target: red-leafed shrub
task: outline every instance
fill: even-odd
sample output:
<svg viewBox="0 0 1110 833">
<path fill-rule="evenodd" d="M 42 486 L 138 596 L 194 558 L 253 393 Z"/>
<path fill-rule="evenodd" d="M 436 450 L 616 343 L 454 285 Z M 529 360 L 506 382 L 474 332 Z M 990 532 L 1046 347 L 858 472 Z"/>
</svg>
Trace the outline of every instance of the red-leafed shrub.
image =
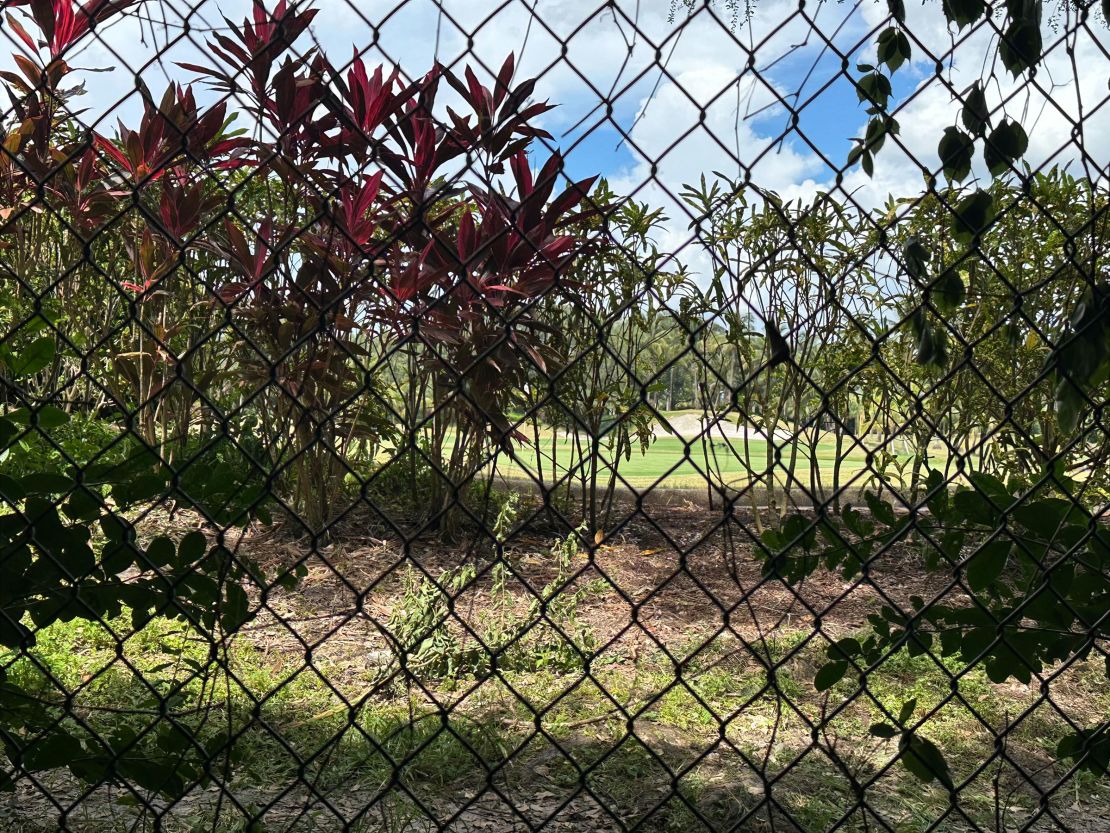
<svg viewBox="0 0 1110 833">
<path fill-rule="evenodd" d="M 251 16 L 210 39 L 211 64 L 180 64 L 182 73 L 199 78 L 218 98 L 202 107 L 192 86 L 172 83 L 158 102 L 147 96 L 139 126 L 88 135 L 70 117 L 68 49 L 126 3 L 31 0 L 29 27 L 10 17 L 10 25 L 30 53 L 15 56 L 18 72 L 2 73 L 18 116 L 5 138 L 3 243 L 28 257 L 28 230 L 53 235 L 58 259 L 27 279 L 31 292 L 65 298 L 83 336 L 63 346 L 103 381 L 91 385 L 81 373 L 72 388 L 128 413 L 133 429 L 167 458 L 183 462 L 206 430 L 225 432 L 234 425 L 264 438 L 265 459 L 254 461 L 310 528 L 319 528 L 339 513 L 344 483 L 356 485 L 392 460 L 423 461 L 437 471 L 426 506 L 439 521 L 450 515 L 457 489 L 486 469 L 489 455 L 521 439 L 507 414 L 529 375 L 547 370 L 554 338 L 533 313 L 540 298 L 577 293 L 566 271 L 591 243 L 582 206 L 594 180 L 562 183 L 562 157 L 552 152 L 534 174 L 528 152 L 551 136 L 535 123 L 552 105 L 531 102 L 535 80 L 517 82 L 511 54 L 489 88 L 468 67 L 461 75 L 439 65 L 417 80 L 405 80 L 398 68 L 368 68 L 358 55 L 342 70 L 317 48 L 295 48 L 317 12 L 282 0 L 271 10 L 256 0 Z M 39 189 L 47 195 L 50 230 L 44 229 Z M 458 101 L 440 107 L 445 89 Z"/>
</svg>

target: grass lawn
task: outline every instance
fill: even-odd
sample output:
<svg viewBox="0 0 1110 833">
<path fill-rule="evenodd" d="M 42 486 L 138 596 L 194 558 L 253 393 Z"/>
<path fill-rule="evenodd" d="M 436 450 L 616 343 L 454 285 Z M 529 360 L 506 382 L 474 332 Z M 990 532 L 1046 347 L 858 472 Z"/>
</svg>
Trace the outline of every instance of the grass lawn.
<svg viewBox="0 0 1110 833">
<path fill-rule="evenodd" d="M 661 437 L 654 440 L 644 454 L 636 443 L 629 458 L 619 460 L 618 471 L 631 487 L 647 487 L 660 482 L 666 487 L 698 487 L 704 485 L 707 473 L 731 486 L 741 487 L 768 471 L 768 443 L 764 440 L 749 440 L 747 444 L 748 460 L 743 459 L 745 445 L 743 440 L 714 440 L 707 467 L 706 451 L 700 442 L 689 443 L 678 437 Z M 542 472 L 549 483 L 552 478 L 552 439 L 542 438 L 539 452 L 533 445 L 521 443 L 514 450 L 514 459 L 504 455 L 498 461 L 498 472 L 506 478 L 522 478 Z M 816 458 L 811 462 L 806 449 L 800 449 L 793 476 L 804 485 L 809 485 L 811 465 L 816 467 L 822 483 L 830 486 L 836 456 L 834 443 L 823 443 L 818 446 Z M 563 438 L 557 444 L 555 453 L 556 469 L 560 477 L 577 467 L 575 444 L 570 438 Z M 841 469 L 842 482 L 866 466 L 865 454 L 857 449 L 843 458 Z M 771 468 L 778 484 L 786 484 L 790 449 L 779 449 L 781 460 L 772 460 Z M 613 454 L 602 451 L 602 459 L 611 462 Z"/>
</svg>

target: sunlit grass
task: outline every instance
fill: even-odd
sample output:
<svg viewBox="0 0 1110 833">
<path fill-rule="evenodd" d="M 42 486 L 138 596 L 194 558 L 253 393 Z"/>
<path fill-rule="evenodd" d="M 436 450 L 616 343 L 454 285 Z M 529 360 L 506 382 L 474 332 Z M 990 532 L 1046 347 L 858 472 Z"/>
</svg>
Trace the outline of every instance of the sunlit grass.
<svg viewBox="0 0 1110 833">
<path fill-rule="evenodd" d="M 620 478 L 630 486 L 645 487 L 658 483 L 673 487 L 701 486 L 707 481 L 736 488 L 755 482 L 766 483 L 772 476 L 777 483 L 799 482 L 808 486 L 812 475 L 825 486 L 832 486 L 838 448 L 832 443 L 819 443 L 813 456 L 809 448 L 799 444 L 795 452 L 787 443 L 770 446 L 766 440 L 716 439 L 706 443 L 673 437 L 657 437 L 644 450 L 636 441 L 626 456 L 618 456 L 603 444 L 599 456 L 599 467 L 604 479 L 615 465 Z M 537 448 L 533 442 L 518 442 L 511 455 L 501 454 L 497 462 L 498 473 L 507 478 L 538 478 L 541 474 L 548 482 L 564 477 L 570 472 L 578 473 L 588 466 L 591 450 L 588 441 L 576 441 L 568 436 L 556 439 L 545 437 Z M 840 476 L 842 484 L 867 466 L 866 453 L 855 449 L 841 455 Z"/>
<path fill-rule="evenodd" d="M 343 808 L 372 800 L 399 813 L 410 795 L 431 807 L 449 807 L 484 788 L 489 778 L 524 804 L 587 786 L 627 824 L 663 831 L 689 830 L 696 813 L 725 825 L 759 808 L 763 789 L 751 763 L 766 767 L 779 808 L 807 830 L 823 830 L 838 822 L 854 792 L 827 755 L 833 750 L 867 787 L 867 803 L 902 831 L 924 830 L 945 812 L 949 798 L 944 788 L 921 784 L 896 763 L 897 743 L 869 736 L 868 727 L 916 698 L 918 718 L 930 715 L 919 731 L 943 749 L 961 787 L 960 806 L 977 824 L 990 825 L 998 798 L 992 777 L 971 777 L 978 763 L 993 755 L 996 733 L 1007 730 L 1007 755 L 1029 766 L 1040 765 L 1068 726 L 1030 687 L 991 684 L 980 670 L 963 674 L 952 689 L 959 662 L 897 654 L 867 676 L 865 688 L 849 675 L 825 697 L 812 686 L 813 671 L 823 662 L 822 646 L 798 629 L 778 634 L 767 646 L 774 673 L 747 651 L 703 650 L 678 673 L 665 653 L 651 649 L 634 658 L 604 654 L 591 663 L 589 679 L 580 668 L 510 668 L 488 677 L 468 675 L 390 684 L 351 710 L 329 682 L 351 683 L 349 668 L 318 659 L 310 666 L 299 652 L 270 652 L 260 638 L 248 634 L 234 641 L 226 660 L 234 678 L 186 685 L 173 707 L 182 712 L 207 703 L 217 718 L 206 728 L 200 714 L 179 719 L 199 733 L 232 730 L 237 737 L 233 790 L 263 806 L 267 796 L 309 780 L 317 794 Z M 8 668 L 11 677 L 49 697 L 76 690 L 72 708 L 90 728 L 106 729 L 120 717 L 101 708 L 149 708 L 150 691 L 140 678 L 158 682 L 179 673 L 183 658 L 203 663 L 207 648 L 177 627 L 153 624 L 118 647 L 98 624 L 70 622 L 45 628 L 32 652 L 40 668 L 24 658 Z M 1097 684 L 1101 669 L 1081 664 L 1053 693 L 1081 723 L 1110 711 L 1110 693 Z M 210 803 L 186 802 L 164 820 L 164 830 L 188 830 L 190 824 L 234 832 L 233 810 L 215 827 Z M 1018 776 L 1005 772 L 1007 812 L 1019 819 L 1035 811 L 1036 795 L 1013 787 Z M 1091 801 L 1110 800 L 1105 783 L 1081 773 L 1075 777 Z M 129 816 L 116 808 L 116 821 L 84 824 L 91 833 L 125 830 Z M 131 721 L 137 729 L 159 718 L 148 713 Z M 705 637 L 691 633 L 691 651 Z M 845 830 L 862 829 L 858 820 L 846 822 Z M 1012 719 L 1027 709 L 1032 713 L 1016 724 Z"/>
</svg>

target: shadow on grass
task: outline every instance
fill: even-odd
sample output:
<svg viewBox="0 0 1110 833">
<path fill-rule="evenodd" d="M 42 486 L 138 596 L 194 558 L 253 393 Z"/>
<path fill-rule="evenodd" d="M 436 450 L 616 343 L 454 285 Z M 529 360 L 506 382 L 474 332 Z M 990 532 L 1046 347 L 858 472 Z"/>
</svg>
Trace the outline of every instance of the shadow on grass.
<svg viewBox="0 0 1110 833">
<path fill-rule="evenodd" d="M 899 657 L 868 680 L 869 692 L 889 709 L 914 695 L 924 708 L 941 707 L 921 730 L 944 750 L 960 788 L 955 798 L 936 784 L 922 784 L 895 762 L 897 743 L 868 736 L 874 706 L 846 681 L 822 698 L 809 685 L 816 657 L 801 652 L 776 672 L 777 690 L 745 657 L 704 656 L 680 675 L 659 656 L 590 670 L 521 668 L 492 676 L 416 680 L 379 686 L 352 710 L 329 682 L 329 670 L 285 655 L 269 666 L 251 651 L 231 660 L 232 676 L 206 686 L 190 683 L 172 701 L 173 718 L 163 715 L 137 672 L 156 679 L 163 663 L 201 652 L 177 634 L 148 634 L 134 644 L 134 669 L 115 658 L 114 643 L 92 627 L 69 624 L 44 635 L 35 655 L 74 696 L 73 708 L 88 728 L 105 733 L 126 724 L 138 735 L 172 722 L 220 752 L 210 765 L 214 782 L 172 802 L 118 786 L 88 791 L 62 770 L 23 779 L 0 816 L 10 831 L 57 831 L 62 810 L 69 829 L 101 833 L 129 830 L 320 831 L 527 830 L 557 821 L 561 830 L 723 831 L 958 830 L 1013 828 L 1094 830 L 1110 797 L 1106 784 L 1083 774 L 1070 779 L 1067 789 L 1048 792 L 1067 769 L 1051 762 L 1050 749 L 1067 722 L 1044 704 L 1010 728 L 1005 762 L 974 773 L 998 749 L 991 727 L 1021 705 L 1013 693 L 971 675 L 960 691 L 966 702 L 943 703 L 949 678 L 926 659 Z M 37 671 L 23 658 L 9 672 L 26 685 L 34 685 Z M 1105 695 L 1071 704 L 1072 712 L 1105 708 Z M 59 696 L 39 676 L 42 696 Z M 105 708 L 143 711 L 122 716 Z M 1078 699 L 1084 682 L 1067 689 Z M 225 756 L 230 756 L 230 778 L 224 779 Z"/>
</svg>

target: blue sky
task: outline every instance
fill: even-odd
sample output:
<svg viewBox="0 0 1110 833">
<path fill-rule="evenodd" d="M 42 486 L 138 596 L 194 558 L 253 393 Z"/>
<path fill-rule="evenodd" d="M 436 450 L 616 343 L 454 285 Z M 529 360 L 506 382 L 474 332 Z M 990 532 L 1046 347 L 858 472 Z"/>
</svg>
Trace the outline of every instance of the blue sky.
<svg viewBox="0 0 1110 833">
<path fill-rule="evenodd" d="M 759 0 L 754 17 L 730 29 L 727 11 L 717 18 L 704 9 L 671 23 L 669 0 L 406 0 L 315 0 L 319 13 L 302 47 L 314 40 L 339 64 L 358 49 L 368 63 L 397 63 L 408 76 L 422 75 L 436 57 L 447 63 L 482 63 L 495 70 L 510 50 L 519 56 L 518 78 L 540 75 L 536 96 L 560 105 L 544 121 L 568 155 L 566 175 L 576 179 L 599 172 L 621 188 L 681 215 L 673 197 L 684 183 L 716 170 L 735 176 L 739 163 L 751 166 L 756 185 L 801 199 L 834 185 L 834 172 L 819 156 L 841 165 L 868 118 L 851 85 L 840 73 L 842 52 L 853 64 L 870 56 L 874 31 L 886 25 L 886 3 L 875 0 L 807 0 L 804 19 L 797 0 Z M 190 26 L 222 25 L 222 14 L 239 21 L 249 8 L 249 0 L 146 0 L 137 10 L 170 23 L 168 30 L 131 16 L 118 18 L 71 64 L 115 70 L 87 75 L 86 120 L 109 115 L 98 128 L 111 134 L 116 114 L 133 126 L 141 112 L 134 79 L 137 71 L 157 94 L 168 80 L 188 80 L 172 62 L 208 60 L 202 32 L 182 37 L 186 9 Z M 962 40 L 939 83 L 933 60 L 922 50 L 894 76 L 895 102 L 913 98 L 902 118 L 905 150 L 888 146 L 878 159 L 874 179 L 851 170 L 843 189 L 865 204 L 879 205 L 890 192 L 907 195 L 921 189 L 921 173 L 906 156 L 934 160 L 941 131 L 959 117 L 950 89 L 962 90 L 980 74 L 992 33 L 985 25 Z M 1097 109 L 1107 96 L 1107 29 L 1099 18 L 1074 41 L 1083 75 L 1074 80 L 1062 47 L 1050 50 L 1044 75 L 1055 80 L 1054 106 L 1044 110 L 1046 90 L 1019 90 L 1004 76 L 987 91 L 991 107 L 1045 114 L 1030 126 L 1030 161 L 1063 163 L 1077 156 L 1069 132 L 1082 100 L 1088 119 L 1086 150 L 1104 167 L 1110 158 L 1110 105 Z M 956 34 L 945 25 L 938 1 L 906 3 L 911 35 L 939 57 L 948 52 Z M 821 91 L 802 111 L 799 126 L 820 154 L 789 130 L 789 114 L 773 102 L 802 88 L 802 101 Z M 597 109 L 612 88 L 612 123 Z M 705 106 L 704 127 L 684 136 L 700 120 L 699 106 Z M 1051 47 L 1060 36 L 1045 26 L 1045 40 Z M 640 152 L 622 139 L 618 127 L 631 135 Z"/>
</svg>

